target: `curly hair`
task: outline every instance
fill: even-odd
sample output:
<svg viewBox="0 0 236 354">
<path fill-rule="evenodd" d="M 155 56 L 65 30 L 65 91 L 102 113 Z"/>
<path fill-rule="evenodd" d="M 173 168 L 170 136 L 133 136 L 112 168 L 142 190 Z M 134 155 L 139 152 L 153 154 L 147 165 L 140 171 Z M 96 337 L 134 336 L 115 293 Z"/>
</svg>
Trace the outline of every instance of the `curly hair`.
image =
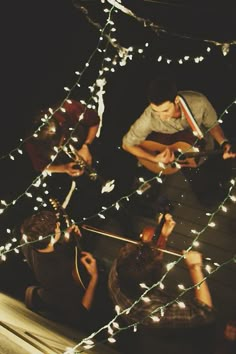
<svg viewBox="0 0 236 354">
<path fill-rule="evenodd" d="M 117 271 L 118 279 L 121 291 L 125 293 L 126 295 L 134 298 L 142 294 L 142 290 L 140 287 L 140 283 L 144 282 L 146 285 L 150 286 L 155 283 L 160 279 L 162 272 L 162 262 L 160 258 L 160 252 L 152 246 L 152 243 L 141 243 L 138 245 L 128 244 L 121 249 L 117 259 Z"/>
<path fill-rule="evenodd" d="M 38 241 L 32 244 L 34 248 L 38 249 L 42 249 L 47 247 L 50 241 L 49 235 L 54 235 L 57 221 L 57 217 L 55 213 L 50 211 L 42 211 L 38 213 L 33 215 L 32 215 L 26 219 L 23 223 L 21 227 L 21 233 L 25 235 L 26 235 L 28 242 Z M 44 239 L 37 241 L 41 235 L 42 238 Z"/>
</svg>

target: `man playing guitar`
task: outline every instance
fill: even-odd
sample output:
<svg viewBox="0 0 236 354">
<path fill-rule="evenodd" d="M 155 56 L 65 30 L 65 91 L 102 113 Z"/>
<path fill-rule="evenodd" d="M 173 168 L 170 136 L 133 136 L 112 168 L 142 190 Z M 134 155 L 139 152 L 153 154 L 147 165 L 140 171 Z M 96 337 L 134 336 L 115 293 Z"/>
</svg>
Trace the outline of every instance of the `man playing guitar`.
<svg viewBox="0 0 236 354">
<path fill-rule="evenodd" d="M 196 147 L 197 143 L 204 145 L 208 149 L 213 147 L 215 140 L 222 148 L 223 159 L 235 158 L 236 154 L 231 151 L 231 146 L 218 123 L 216 112 L 206 97 L 202 93 L 191 91 L 177 91 L 176 85 L 173 80 L 167 77 L 159 77 L 151 82 L 148 89 L 148 94 L 149 104 L 140 117 L 133 123 L 128 132 L 124 135 L 122 143 L 123 149 L 137 157 L 144 166 L 147 162 L 147 168 L 156 173 L 155 166 L 165 174 L 165 170 L 167 166 L 175 161 L 175 135 L 182 143 L 184 152 L 188 152 L 189 148 Z M 155 152 L 154 148 L 149 149 L 149 145 L 147 144 L 151 142 L 161 143 L 163 149 Z M 199 163 L 193 164 L 189 163 L 189 167 L 198 167 Z M 182 167 L 188 166 L 189 161 L 183 161 Z M 160 141 L 161 134 L 168 142 Z M 193 178 L 191 173 L 191 176 L 187 176 L 188 180 Z M 200 130 L 204 130 L 204 134 Z M 153 170 L 150 166 L 154 166 Z M 178 161 L 181 166 L 181 162 Z"/>
</svg>

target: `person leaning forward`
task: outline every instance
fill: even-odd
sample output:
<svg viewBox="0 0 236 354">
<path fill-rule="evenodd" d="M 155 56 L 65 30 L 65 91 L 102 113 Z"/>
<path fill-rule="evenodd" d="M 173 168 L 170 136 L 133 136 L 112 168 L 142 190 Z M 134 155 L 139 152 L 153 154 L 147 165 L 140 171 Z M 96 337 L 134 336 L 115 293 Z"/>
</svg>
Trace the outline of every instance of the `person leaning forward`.
<svg viewBox="0 0 236 354">
<path fill-rule="evenodd" d="M 229 158 L 234 158 L 236 154 L 232 152 L 232 148 L 217 120 L 217 115 L 215 110 L 205 95 L 199 92 L 193 91 L 178 91 L 176 84 L 172 78 L 168 76 L 159 76 L 150 82 L 147 93 L 149 104 L 141 115 L 130 127 L 127 133 L 123 136 L 122 143 L 123 149 L 137 158 L 143 161 L 144 167 L 146 162 L 148 169 L 152 170 L 149 166 L 164 166 L 160 169 L 165 174 L 166 167 L 172 163 L 176 158 L 174 148 L 170 148 L 173 138 L 181 136 L 181 140 L 187 136 L 189 140 L 188 146 L 191 147 L 197 140 L 188 122 L 186 110 L 183 105 L 183 99 L 189 108 L 196 122 L 198 127 L 205 137 L 199 142 L 204 144 L 206 149 L 213 149 L 215 143 L 221 147 L 223 159 L 220 156 L 220 160 L 229 162 Z M 208 172 L 202 172 L 202 181 L 199 182 L 200 176 L 196 172 L 196 168 L 189 168 L 179 162 L 185 176 L 191 184 L 198 197 L 212 188 L 212 194 L 219 189 L 218 181 L 214 178 L 210 180 Z M 154 149 L 145 148 L 145 140 L 154 141 L 162 145 L 162 150 L 158 151 Z M 216 168 L 215 156 L 210 158 L 212 162 L 208 170 L 211 170 L 212 165 Z M 201 159 L 201 166 L 198 167 L 201 173 L 206 167 L 201 167 L 206 159 Z M 160 140 L 162 136 L 168 142 L 163 144 Z M 223 162 L 224 166 L 223 170 L 226 171 L 226 162 Z M 217 177 L 219 168 L 213 176 Z M 205 188 L 200 186 L 205 184 Z M 153 172 L 157 173 L 155 168 Z M 214 192 L 213 185 L 215 186 Z"/>
<path fill-rule="evenodd" d="M 78 259 L 75 256 L 75 250 L 76 238 L 80 238 L 81 234 L 79 229 L 75 224 L 63 231 L 61 229 L 60 224 L 55 213 L 50 211 L 41 211 L 25 219 L 21 227 L 22 238 L 21 242 L 22 246 L 22 251 L 34 275 L 38 285 L 34 294 L 35 304 L 33 304 L 33 309 L 38 310 L 47 310 L 51 313 L 58 315 L 61 320 L 85 330 L 89 330 L 97 328 L 101 324 L 102 318 L 105 322 L 105 314 L 99 318 L 96 312 L 100 305 L 98 300 L 102 298 L 98 293 L 99 274 L 96 260 L 90 252 L 79 252 Z"/>
</svg>

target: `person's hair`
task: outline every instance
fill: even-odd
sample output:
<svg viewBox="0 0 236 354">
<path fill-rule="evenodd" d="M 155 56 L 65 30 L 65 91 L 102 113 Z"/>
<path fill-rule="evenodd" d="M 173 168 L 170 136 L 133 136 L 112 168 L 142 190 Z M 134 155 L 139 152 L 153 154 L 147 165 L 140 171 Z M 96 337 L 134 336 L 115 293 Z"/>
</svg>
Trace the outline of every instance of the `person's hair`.
<svg viewBox="0 0 236 354">
<path fill-rule="evenodd" d="M 57 217 L 55 213 L 50 211 L 42 211 L 25 219 L 21 227 L 21 233 L 27 237 L 27 242 L 38 241 L 33 243 L 32 242 L 32 247 L 38 249 L 43 249 L 47 247 L 50 242 L 50 237 L 45 237 L 51 235 L 52 237 L 55 233 L 55 230 L 57 221 Z M 41 235 L 45 239 L 37 241 Z"/>
<path fill-rule="evenodd" d="M 148 87 L 147 94 L 147 95 L 149 102 L 154 104 L 159 105 L 167 101 L 174 102 L 175 99 L 178 93 L 177 88 L 175 81 L 169 77 L 167 75 L 166 77 L 160 76 L 161 77 L 157 77 L 150 82 Z"/>
<path fill-rule="evenodd" d="M 160 258 L 160 252 L 153 247 L 151 243 L 138 244 L 140 245 L 129 244 L 123 247 L 120 251 L 117 261 L 117 272 L 119 285 L 121 290 L 125 295 L 129 297 L 136 298 L 142 294 L 143 290 L 140 286 L 140 283 L 145 283 L 148 287 L 159 281 L 162 273 L 162 262 Z"/>
<path fill-rule="evenodd" d="M 41 113 L 35 116 L 33 123 L 31 127 L 30 136 L 31 136 L 30 140 L 33 144 L 35 146 L 39 148 L 40 153 L 46 161 L 50 162 L 51 155 L 55 154 L 55 149 L 54 151 L 55 146 L 59 146 L 60 141 L 63 134 L 62 128 L 56 118 L 52 117 L 47 120 L 44 115 L 42 110 Z"/>
<path fill-rule="evenodd" d="M 61 127 L 59 123 L 55 117 L 46 118 L 44 117 L 44 113 L 42 110 L 40 114 L 38 114 L 34 119 L 32 129 L 34 133 L 37 129 L 37 136 L 34 136 L 34 139 L 42 141 L 47 143 L 47 141 L 53 141 L 54 144 L 58 143 L 62 135 L 62 131 Z"/>
</svg>

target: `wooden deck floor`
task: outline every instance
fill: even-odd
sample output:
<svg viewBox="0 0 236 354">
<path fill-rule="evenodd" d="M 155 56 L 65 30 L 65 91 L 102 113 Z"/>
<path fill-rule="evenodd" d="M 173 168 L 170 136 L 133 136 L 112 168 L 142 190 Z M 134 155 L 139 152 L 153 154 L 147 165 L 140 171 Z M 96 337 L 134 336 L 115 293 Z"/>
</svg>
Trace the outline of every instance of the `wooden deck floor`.
<svg viewBox="0 0 236 354">
<path fill-rule="evenodd" d="M 236 225 L 236 204 L 229 197 L 223 205 L 227 208 L 227 212 L 216 206 L 210 209 L 201 205 L 191 190 L 190 186 L 185 180 L 181 172 L 177 172 L 165 179 L 154 198 L 148 196 L 148 192 L 156 190 L 154 185 L 149 191 L 141 195 L 136 194 L 129 202 L 124 202 L 119 210 L 113 209 L 113 216 L 100 221 L 95 225 L 98 229 L 128 238 L 138 240 L 144 226 L 151 225 L 156 227 L 156 213 L 151 211 L 158 209 L 158 204 L 161 196 L 168 199 L 173 207 L 172 213 L 176 223 L 174 231 L 168 241 L 168 248 L 178 252 L 191 246 L 197 235 L 191 231 L 194 230 L 201 233 L 197 239 L 199 244 L 192 248 L 201 251 L 204 258 L 211 258 L 203 263 L 209 266 L 216 272 L 211 274 L 205 272 L 212 296 L 214 304 L 218 314 L 217 329 L 219 336 L 217 340 L 223 335 L 223 330 L 227 322 L 236 317 L 236 285 L 235 280 L 236 270 L 235 263 L 231 262 L 224 265 L 236 254 L 236 239 L 235 235 Z M 109 269 L 120 248 L 124 245 L 124 241 L 102 236 L 98 233 L 83 231 L 90 251 L 103 260 Z M 32 285 L 32 280 L 24 267 L 20 270 L 19 261 L 14 261 L 11 265 L 11 260 L 5 265 L 1 265 L 1 276 L 5 277 L 4 284 L 9 283 L 7 292 L 19 297 L 19 292 L 23 295 L 24 285 Z M 165 282 L 166 289 L 175 290 L 178 284 L 190 285 L 189 276 L 183 261 L 180 261 L 168 275 Z M 181 349 L 181 341 L 177 345 L 175 351 L 166 351 L 164 339 L 162 343 L 158 342 L 162 354 L 186 353 Z M 176 256 L 165 255 L 166 262 L 172 262 L 177 260 Z M 67 328 L 66 341 L 71 341 L 73 331 Z M 119 353 L 124 354 L 130 353 L 127 346 L 126 351 L 122 349 Z M 236 195 L 236 187 L 231 190 L 231 195 Z M 103 347 L 102 353 L 109 352 L 109 348 Z M 210 221 L 215 223 L 214 228 L 208 225 Z M 42 319 L 34 317 L 36 323 Z M 87 221 L 85 222 L 94 226 L 93 222 Z M 0 320 L 4 321 L 4 311 Z M 99 348 L 93 352 L 100 353 Z M 18 287 L 17 293 L 14 287 Z M 20 306 L 24 306 L 21 301 Z M 76 343 L 73 338 L 72 343 Z M 124 344 L 128 346 L 128 341 Z M 188 349 L 188 354 L 192 353 Z"/>
<path fill-rule="evenodd" d="M 226 320 L 236 315 L 236 304 L 235 300 L 236 292 L 236 284 L 234 280 L 236 275 L 236 267 L 235 262 L 226 263 L 235 256 L 236 250 L 236 239 L 235 235 L 236 225 L 236 203 L 231 200 L 229 196 L 223 204 L 224 208 L 218 204 L 216 206 L 209 208 L 202 206 L 193 193 L 189 185 L 185 180 L 181 172 L 168 176 L 163 185 L 157 198 L 161 195 L 166 197 L 171 203 L 173 207 L 173 216 L 176 222 L 176 226 L 171 236 L 168 241 L 168 248 L 181 252 L 191 246 L 195 238 L 193 249 L 202 253 L 204 258 L 209 260 L 204 261 L 204 266 L 210 266 L 212 270 L 216 270 L 212 275 L 206 272 L 214 303 L 221 317 Z M 150 201 L 141 196 L 140 199 L 136 198 L 137 202 L 136 206 L 141 203 L 141 207 L 137 207 L 138 212 L 133 211 L 133 206 L 129 209 L 131 212 L 129 221 L 133 220 L 131 234 L 121 234 L 126 237 L 137 238 L 145 225 L 156 225 L 155 217 L 147 216 L 147 210 L 153 206 L 154 210 L 158 202 L 157 200 Z M 122 242 L 112 241 L 103 238 L 99 239 L 97 246 L 97 251 L 104 249 L 104 245 L 106 242 L 106 249 L 109 254 L 108 258 L 112 259 L 118 250 L 122 246 Z M 187 273 L 182 262 L 178 266 L 179 270 L 182 269 L 182 274 Z M 104 227 L 109 231 L 116 231 L 116 228 L 108 225 Z M 232 188 L 230 195 L 236 195 L 236 187 Z M 193 230 L 201 234 L 199 235 L 195 234 Z M 209 226 L 215 222 L 215 226 Z M 173 256 L 167 256 L 173 260 Z M 222 210 L 227 207 L 227 211 Z M 183 280 L 183 282 L 186 278 L 186 274 Z"/>
<path fill-rule="evenodd" d="M 166 178 L 156 198 L 150 200 L 144 196 L 137 196 L 131 207 L 126 206 L 126 226 L 125 231 L 120 229 L 120 235 L 126 237 L 138 240 L 140 234 L 145 226 L 149 225 L 156 226 L 156 220 L 155 213 L 148 213 L 150 209 L 157 207 L 160 196 L 164 197 L 170 201 L 173 208 L 173 215 L 177 225 L 168 241 L 168 248 L 180 252 L 192 246 L 193 250 L 197 250 L 203 254 L 205 273 L 212 296 L 214 305 L 217 312 L 217 327 L 215 340 L 221 343 L 224 329 L 227 322 L 236 317 L 236 285 L 235 281 L 236 271 L 236 264 L 233 260 L 236 252 L 236 239 L 235 235 L 236 225 L 236 204 L 229 196 L 236 195 L 236 189 L 233 185 L 231 190 L 224 202 L 217 204 L 211 208 L 205 207 L 201 204 L 193 193 L 188 182 L 187 183 L 181 171 Z M 180 261 L 168 275 L 166 279 L 166 290 L 176 290 L 178 284 L 184 284 L 185 287 L 191 285 L 188 272 L 183 261 Z M 95 238 L 95 251 L 100 257 L 105 251 L 108 263 L 114 259 L 123 242 L 115 239 L 102 238 L 99 234 Z M 104 227 L 108 232 L 119 232 L 119 228 L 113 224 L 108 222 Z M 175 261 L 179 258 L 171 255 L 165 255 L 166 263 Z M 165 344 L 162 343 L 160 348 L 165 353 Z M 198 235 L 192 231 L 194 230 L 199 233 Z M 181 353 L 178 350 L 173 353 Z M 193 240 L 198 241 L 193 244 Z"/>
</svg>

